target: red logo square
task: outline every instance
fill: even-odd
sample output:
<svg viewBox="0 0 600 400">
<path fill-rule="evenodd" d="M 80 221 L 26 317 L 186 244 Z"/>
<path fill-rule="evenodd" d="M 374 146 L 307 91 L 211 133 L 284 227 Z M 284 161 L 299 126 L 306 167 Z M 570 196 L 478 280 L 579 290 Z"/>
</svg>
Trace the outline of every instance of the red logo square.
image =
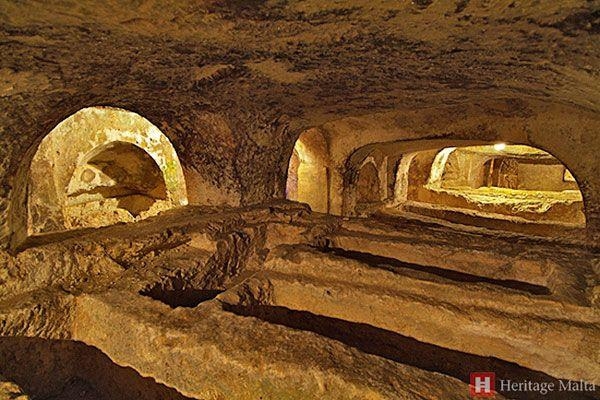
<svg viewBox="0 0 600 400">
<path fill-rule="evenodd" d="M 471 397 L 477 397 L 481 398 L 490 397 L 494 397 L 496 393 L 495 388 L 495 372 L 474 372 L 470 374 L 470 381 L 469 390 Z"/>
</svg>

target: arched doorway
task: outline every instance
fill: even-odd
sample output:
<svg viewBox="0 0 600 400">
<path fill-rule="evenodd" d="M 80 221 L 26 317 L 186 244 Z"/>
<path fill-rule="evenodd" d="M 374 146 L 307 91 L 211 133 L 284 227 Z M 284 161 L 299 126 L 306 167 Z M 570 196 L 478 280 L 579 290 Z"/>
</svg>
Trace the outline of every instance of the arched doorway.
<svg viewBox="0 0 600 400">
<path fill-rule="evenodd" d="M 14 227 L 13 242 L 23 240 L 30 236 L 62 231 L 75 228 L 104 226 L 119 222 L 131 222 L 155 215 L 164 210 L 187 204 L 187 192 L 182 168 L 174 148 L 168 139 L 157 127 L 136 113 L 109 107 L 93 107 L 80 110 L 57 125 L 37 146 L 30 162 L 20 178 L 23 182 L 21 196 L 14 205 L 12 219 Z"/>
<path fill-rule="evenodd" d="M 286 185 L 286 198 L 289 200 L 298 201 L 298 175 L 300 164 L 300 157 L 296 148 L 294 148 L 289 164 L 288 169 L 288 173 Z"/>
<path fill-rule="evenodd" d="M 481 225 L 492 228 L 503 227 L 528 227 L 528 232 L 555 231 L 557 224 L 566 228 L 585 228 L 585 219 L 583 199 L 577 183 L 568 168 L 552 155 L 533 146 L 497 144 L 495 145 L 458 146 L 432 150 L 424 150 L 405 155 L 404 161 L 399 164 L 393 208 L 443 218 L 455 222 Z"/>
<path fill-rule="evenodd" d="M 379 177 L 379 173 L 374 163 L 375 162 L 366 162 L 361 168 L 358 173 L 357 186 L 357 197 L 356 204 L 375 203 L 381 201 L 381 183 Z"/>
<path fill-rule="evenodd" d="M 328 171 L 329 160 L 327 143 L 321 133 L 317 130 L 312 129 L 303 133 L 295 143 L 294 149 L 288 165 L 288 173 L 286 187 L 286 198 L 289 200 L 297 201 L 309 204 L 313 211 L 326 213 L 329 212 L 329 169 Z"/>
</svg>

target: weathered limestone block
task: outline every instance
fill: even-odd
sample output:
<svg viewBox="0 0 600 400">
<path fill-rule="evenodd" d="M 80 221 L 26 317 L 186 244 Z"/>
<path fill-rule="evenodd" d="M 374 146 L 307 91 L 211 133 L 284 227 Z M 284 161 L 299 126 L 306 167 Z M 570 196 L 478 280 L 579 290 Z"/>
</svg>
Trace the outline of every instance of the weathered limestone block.
<svg viewBox="0 0 600 400">
<path fill-rule="evenodd" d="M 468 390 L 466 385 L 454 379 L 392 362 L 379 357 L 361 353 L 357 350 L 308 332 L 302 332 L 222 311 L 217 301 L 205 303 L 194 309 L 170 309 L 165 305 L 124 292 L 108 292 L 101 295 L 87 295 L 78 298 L 73 337 L 90 345 L 98 347 L 120 365 L 132 366 L 143 375 L 151 375 L 159 382 L 176 389 L 187 396 L 200 399 L 244 399 L 253 400 L 257 398 L 300 399 L 316 398 L 325 399 L 464 399 Z"/>
<path fill-rule="evenodd" d="M 77 243 L 73 242 L 67 243 L 60 243 L 50 244 L 29 249 L 14 256 L 4 253 L 0 254 L 0 297 L 6 298 L 28 292 L 53 287 L 61 287 L 66 290 L 82 287 L 100 286 L 107 283 L 111 278 L 119 275 L 124 268 L 108 256 L 100 245 L 91 241 Z"/>
<path fill-rule="evenodd" d="M 499 251 L 492 252 L 481 250 L 473 250 L 447 244 L 441 245 L 432 242 L 412 240 L 418 238 L 380 237 L 345 231 L 340 231 L 328 236 L 332 246 L 347 250 L 368 253 L 385 257 L 394 258 L 407 263 L 431 266 L 497 279 L 507 279 L 521 281 L 544 286 L 549 285 L 550 275 L 555 271 L 556 267 L 550 259 L 533 260 L 523 257 L 516 257 L 504 255 Z"/>
<path fill-rule="evenodd" d="M 73 320 L 73 312 L 74 296 L 63 291 L 53 290 L 41 290 L 2 300 L 0 304 L 0 336 L 19 336 L 64 339 L 70 337 Z"/>
<path fill-rule="evenodd" d="M 253 293 L 262 293 L 261 298 L 252 300 L 252 296 L 224 294 L 223 300 L 233 304 L 244 303 L 283 307 L 344 320 L 367 324 L 411 337 L 424 342 L 472 354 L 497 357 L 560 378 L 583 379 L 596 384 L 600 383 L 600 314 L 597 309 L 560 303 L 550 298 L 484 283 L 463 283 L 459 285 L 452 281 L 432 274 L 399 268 L 393 272 L 380 269 L 358 261 L 323 253 L 309 248 L 302 249 L 283 247 L 272 252 L 266 264 L 267 269 L 255 276 Z M 240 293 L 246 293 L 242 284 Z"/>
</svg>

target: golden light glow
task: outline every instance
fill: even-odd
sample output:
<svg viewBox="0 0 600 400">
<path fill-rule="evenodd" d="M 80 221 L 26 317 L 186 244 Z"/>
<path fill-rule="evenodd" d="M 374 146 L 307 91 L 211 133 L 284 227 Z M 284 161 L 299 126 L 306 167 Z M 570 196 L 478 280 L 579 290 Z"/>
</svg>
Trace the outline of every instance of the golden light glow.
<svg viewBox="0 0 600 400">
<path fill-rule="evenodd" d="M 324 139 L 315 135 L 320 134 L 316 131 L 308 131 L 296 141 L 294 148 L 295 157 L 291 157 L 288 169 L 288 180 L 286 186 L 286 197 L 291 200 L 309 204 L 313 211 L 324 212 L 328 212 L 328 176 L 327 167 L 323 160 L 325 159 L 326 143 Z"/>
<path fill-rule="evenodd" d="M 494 150 L 498 151 L 502 151 L 506 149 L 506 143 L 497 143 L 493 145 L 494 149 Z"/>
<path fill-rule="evenodd" d="M 538 221 L 554 221 L 584 226 L 583 199 L 580 191 L 570 171 L 548 152 L 523 145 L 513 145 L 499 142 L 491 145 L 444 148 L 435 155 L 427 182 L 423 187 L 428 192 L 412 191 L 413 199 L 434 204 L 441 210 L 446 204 L 449 209 L 464 208 L 478 212 L 501 214 Z"/>
<path fill-rule="evenodd" d="M 304 143 L 299 139 L 296 143 L 294 147 L 295 151 L 296 151 L 301 162 L 306 163 L 311 163 L 313 162 L 313 158 L 310 153 L 310 152 Z"/>
<path fill-rule="evenodd" d="M 434 160 L 432 165 L 431 172 L 428 182 L 428 186 L 435 187 L 441 187 L 442 179 L 447 160 L 451 153 L 455 151 L 457 147 L 448 147 L 441 150 L 436 156 Z"/>
</svg>

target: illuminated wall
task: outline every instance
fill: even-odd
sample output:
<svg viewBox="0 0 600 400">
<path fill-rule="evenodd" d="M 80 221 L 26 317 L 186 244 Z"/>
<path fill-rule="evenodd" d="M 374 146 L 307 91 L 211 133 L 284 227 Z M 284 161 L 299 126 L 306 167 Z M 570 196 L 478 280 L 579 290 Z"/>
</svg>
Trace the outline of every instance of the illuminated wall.
<svg viewBox="0 0 600 400">
<path fill-rule="evenodd" d="M 118 222 L 129 222 L 154 215 L 163 210 L 187 204 L 187 194 L 183 171 L 176 153 L 170 142 L 158 128 L 139 115 L 125 110 L 106 107 L 93 107 L 80 110 L 57 125 L 38 145 L 29 167 L 20 178 L 22 182 L 22 201 L 14 205 L 12 219 L 15 229 L 14 240 L 22 240 L 28 236 L 60 231 L 78 227 L 102 226 Z"/>
<path fill-rule="evenodd" d="M 329 189 L 328 151 L 326 142 L 322 135 L 316 130 L 309 130 L 301 135 L 295 144 L 293 153 L 290 159 L 286 189 L 286 197 L 291 200 L 309 204 L 313 211 L 327 213 L 329 210 L 329 201 L 328 197 Z"/>
<path fill-rule="evenodd" d="M 415 209 L 414 202 L 435 205 L 436 210 L 445 207 L 457 209 L 466 209 L 488 214 L 514 216 L 527 220 L 564 222 L 579 225 L 585 225 L 585 220 L 582 195 L 570 172 L 560 161 L 544 151 L 527 146 L 514 145 L 488 146 L 449 147 L 435 151 L 426 151 L 407 154 L 399 166 L 397 174 L 395 206 L 407 202 L 412 202 L 411 209 Z"/>
</svg>

